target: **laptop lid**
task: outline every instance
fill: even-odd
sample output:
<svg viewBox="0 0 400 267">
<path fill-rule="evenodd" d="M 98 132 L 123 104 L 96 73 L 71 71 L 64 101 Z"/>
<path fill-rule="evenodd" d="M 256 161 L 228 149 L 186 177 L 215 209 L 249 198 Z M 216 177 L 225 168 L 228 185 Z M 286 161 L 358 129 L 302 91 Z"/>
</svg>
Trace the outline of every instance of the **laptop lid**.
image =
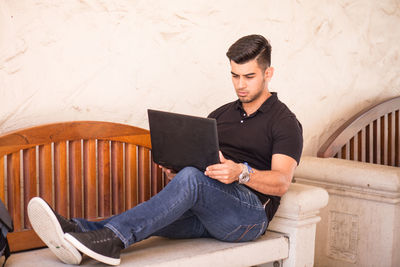
<svg viewBox="0 0 400 267">
<path fill-rule="evenodd" d="M 158 164 L 175 171 L 178 171 L 185 167 L 190 166 L 195 167 L 204 172 L 206 167 L 213 164 L 219 163 L 219 146 L 216 120 L 212 119 L 193 116 L 174 113 L 149 109 L 148 114 L 152 147 L 153 160 Z"/>
</svg>

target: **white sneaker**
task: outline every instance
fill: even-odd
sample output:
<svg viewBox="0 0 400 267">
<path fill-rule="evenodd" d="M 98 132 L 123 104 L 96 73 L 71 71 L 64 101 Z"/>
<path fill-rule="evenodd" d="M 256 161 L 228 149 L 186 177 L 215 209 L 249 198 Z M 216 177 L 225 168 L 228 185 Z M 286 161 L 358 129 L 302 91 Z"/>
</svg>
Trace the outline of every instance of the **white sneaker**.
<svg viewBox="0 0 400 267">
<path fill-rule="evenodd" d="M 28 205 L 28 216 L 30 221 L 33 228 L 36 233 L 41 239 L 60 260 L 67 264 L 79 265 L 82 259 L 81 253 L 73 246 L 69 242 L 64 239 L 64 233 L 58 220 L 54 212 L 50 206 L 42 199 L 38 197 L 33 197 L 30 201 Z"/>
</svg>

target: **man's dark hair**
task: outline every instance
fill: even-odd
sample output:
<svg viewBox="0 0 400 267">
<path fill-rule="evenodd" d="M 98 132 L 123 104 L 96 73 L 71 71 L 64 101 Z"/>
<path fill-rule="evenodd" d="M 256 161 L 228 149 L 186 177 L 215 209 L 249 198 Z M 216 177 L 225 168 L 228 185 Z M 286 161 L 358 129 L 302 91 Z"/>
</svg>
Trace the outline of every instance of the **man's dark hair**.
<svg viewBox="0 0 400 267">
<path fill-rule="evenodd" d="M 271 65 L 271 46 L 267 40 L 267 39 L 260 35 L 249 35 L 241 38 L 231 45 L 227 53 L 226 54 L 228 58 L 238 64 L 242 64 L 254 59 L 256 59 L 258 64 L 264 70 Z"/>
</svg>

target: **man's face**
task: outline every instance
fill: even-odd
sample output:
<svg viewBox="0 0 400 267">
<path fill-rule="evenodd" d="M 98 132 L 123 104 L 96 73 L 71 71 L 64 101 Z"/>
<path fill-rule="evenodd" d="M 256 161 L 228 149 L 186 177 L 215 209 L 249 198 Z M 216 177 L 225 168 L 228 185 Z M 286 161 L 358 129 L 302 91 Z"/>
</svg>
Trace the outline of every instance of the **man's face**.
<svg viewBox="0 0 400 267">
<path fill-rule="evenodd" d="M 269 76 L 269 68 L 262 70 L 255 59 L 242 64 L 238 64 L 231 60 L 231 67 L 232 81 L 237 95 L 239 99 L 242 103 L 250 103 L 261 98 L 264 94 L 268 93 L 268 83 L 272 74 L 272 72 Z"/>
</svg>

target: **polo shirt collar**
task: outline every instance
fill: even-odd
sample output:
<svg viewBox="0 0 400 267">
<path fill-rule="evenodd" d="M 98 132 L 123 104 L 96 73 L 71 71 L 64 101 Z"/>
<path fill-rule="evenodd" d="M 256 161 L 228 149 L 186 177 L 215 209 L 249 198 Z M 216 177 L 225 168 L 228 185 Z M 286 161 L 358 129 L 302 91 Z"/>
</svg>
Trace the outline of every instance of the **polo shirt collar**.
<svg viewBox="0 0 400 267">
<path fill-rule="evenodd" d="M 267 112 L 271 107 L 278 99 L 277 94 L 277 92 L 271 92 L 271 96 L 264 102 L 256 112 L 259 111 L 263 112 Z M 235 103 L 236 109 L 240 109 L 240 110 L 244 111 L 241 101 L 238 99 Z"/>
</svg>

